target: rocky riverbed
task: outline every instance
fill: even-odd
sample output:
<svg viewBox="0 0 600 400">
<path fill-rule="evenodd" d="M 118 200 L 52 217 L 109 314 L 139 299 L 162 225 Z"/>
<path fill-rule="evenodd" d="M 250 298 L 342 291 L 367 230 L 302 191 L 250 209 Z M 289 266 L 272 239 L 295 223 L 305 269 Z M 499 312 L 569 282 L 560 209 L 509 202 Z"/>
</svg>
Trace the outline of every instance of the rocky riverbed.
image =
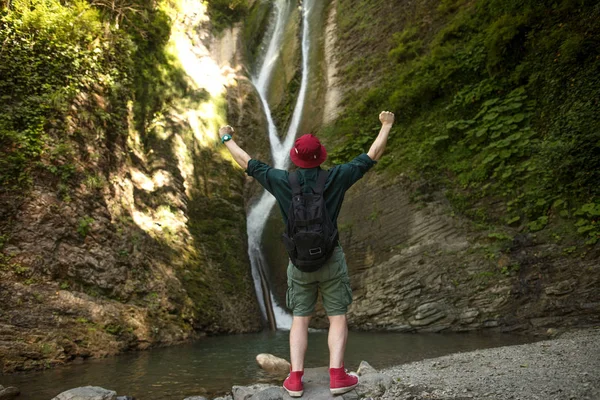
<svg viewBox="0 0 600 400">
<path fill-rule="evenodd" d="M 473 351 L 402 365 L 382 371 L 393 378 L 396 382 L 386 393 L 376 399 L 467 399 L 562 400 L 566 399 L 589 400 L 600 400 L 600 326 L 592 329 L 567 333 L 556 339 L 521 345 Z"/>
<path fill-rule="evenodd" d="M 569 332 L 555 338 L 523 345 L 509 346 L 461 353 L 400 365 L 379 372 L 364 361 L 358 370 L 362 382 L 355 390 L 341 396 L 334 397 L 329 394 L 327 371 L 326 367 L 307 369 L 305 375 L 305 391 L 303 399 L 318 400 L 341 399 L 345 400 L 364 399 L 379 400 L 472 399 L 509 400 L 600 400 L 600 326 L 578 331 Z M 233 386 L 231 394 L 215 400 L 269 400 L 290 399 L 280 386 L 260 384 L 251 386 Z M 104 392 L 98 397 L 75 397 L 64 393 L 55 399 L 97 400 L 118 400 L 116 392 Z M 200 396 L 187 399 L 206 399 Z"/>
</svg>

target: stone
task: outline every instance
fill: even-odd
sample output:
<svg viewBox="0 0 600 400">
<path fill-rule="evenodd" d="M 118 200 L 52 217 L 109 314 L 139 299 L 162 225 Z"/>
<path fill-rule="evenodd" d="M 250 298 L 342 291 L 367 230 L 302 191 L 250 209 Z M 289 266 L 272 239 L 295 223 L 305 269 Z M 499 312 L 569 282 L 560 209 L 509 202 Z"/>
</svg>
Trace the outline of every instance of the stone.
<svg viewBox="0 0 600 400">
<path fill-rule="evenodd" d="M 418 319 L 416 317 L 413 319 L 409 319 L 409 322 L 411 326 L 415 327 L 422 327 L 433 324 L 435 322 L 439 320 L 444 318 L 446 316 L 445 313 L 440 312 L 435 314 L 434 314 L 426 318 L 422 318 Z"/>
<path fill-rule="evenodd" d="M 478 315 L 479 317 L 479 311 L 476 309 L 467 309 L 462 312 L 459 316 L 459 322 L 462 324 L 469 324 L 473 322 Z"/>
<path fill-rule="evenodd" d="M 440 313 L 439 306 L 437 303 L 426 303 L 421 305 L 415 310 L 415 314 L 414 319 L 419 320 L 424 319 L 435 314 Z"/>
<path fill-rule="evenodd" d="M 0 385 L 0 400 L 7 400 L 12 399 L 18 396 L 20 393 L 19 389 L 15 387 L 6 387 L 6 388 Z"/>
<path fill-rule="evenodd" d="M 268 388 L 272 387 L 272 385 L 264 384 L 256 384 L 249 386 L 233 386 L 232 390 L 233 400 L 248 400 L 252 398 L 256 394 Z"/>
<path fill-rule="evenodd" d="M 231 395 L 227 395 L 225 396 L 219 397 L 212 400 L 233 400 L 233 397 Z"/>
<path fill-rule="evenodd" d="M 188 397 L 183 400 L 209 400 L 205 397 L 201 396 L 191 396 L 193 397 Z M 226 399 L 224 398 L 219 398 L 222 399 Z"/>
<path fill-rule="evenodd" d="M 364 375 L 373 374 L 377 373 L 377 370 L 371 366 L 368 362 L 363 360 L 361 362 L 357 371 L 357 373 L 360 377 Z"/>
<path fill-rule="evenodd" d="M 260 367 L 267 372 L 274 374 L 281 375 L 285 375 L 289 373 L 291 365 L 288 361 L 282 358 L 277 357 L 271 354 L 265 353 L 261 353 L 256 356 L 256 360 Z"/>
<path fill-rule="evenodd" d="M 554 337 L 556 337 L 559 333 L 558 329 L 550 328 L 546 331 L 546 335 L 553 338 Z"/>
<path fill-rule="evenodd" d="M 270 387 L 259 392 L 255 394 L 251 397 L 251 400 L 280 400 L 284 398 L 285 393 L 283 387 Z"/>
<path fill-rule="evenodd" d="M 567 280 L 559 282 L 553 285 L 549 286 L 544 290 L 547 295 L 554 296 L 562 296 L 571 293 L 575 288 L 578 282 L 574 279 L 570 279 L 572 280 Z"/>
<path fill-rule="evenodd" d="M 69 390 L 61 393 L 51 400 L 116 400 L 117 396 L 116 392 L 99 387 L 91 386 L 86 386 Z"/>
<path fill-rule="evenodd" d="M 394 383 L 393 379 L 389 376 L 384 374 L 375 372 L 376 373 L 369 373 L 359 377 L 359 384 L 355 390 L 359 397 L 363 398 L 383 395 Z"/>
</svg>

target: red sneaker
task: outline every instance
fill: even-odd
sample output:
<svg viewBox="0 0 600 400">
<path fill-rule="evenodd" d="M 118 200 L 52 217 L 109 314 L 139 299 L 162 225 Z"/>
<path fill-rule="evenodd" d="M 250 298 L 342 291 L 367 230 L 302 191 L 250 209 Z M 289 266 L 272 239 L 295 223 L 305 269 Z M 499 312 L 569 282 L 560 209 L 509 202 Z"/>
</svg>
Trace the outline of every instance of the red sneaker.
<svg viewBox="0 0 600 400">
<path fill-rule="evenodd" d="M 284 381 L 283 384 L 283 388 L 288 392 L 291 397 L 301 397 L 303 393 L 303 371 L 292 371 Z"/>
<path fill-rule="evenodd" d="M 353 373 L 348 374 L 343 366 L 340 368 L 329 368 L 330 378 L 330 390 L 333 395 L 342 394 L 347 392 L 355 388 L 358 384 L 359 379 L 357 375 Z"/>
</svg>

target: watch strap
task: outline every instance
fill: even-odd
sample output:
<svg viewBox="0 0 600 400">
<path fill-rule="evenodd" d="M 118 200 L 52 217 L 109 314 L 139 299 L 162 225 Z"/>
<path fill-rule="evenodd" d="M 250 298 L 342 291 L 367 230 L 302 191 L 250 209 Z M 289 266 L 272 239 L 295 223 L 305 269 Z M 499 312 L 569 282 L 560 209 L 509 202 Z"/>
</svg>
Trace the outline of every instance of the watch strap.
<svg viewBox="0 0 600 400">
<path fill-rule="evenodd" d="M 221 141 L 223 144 L 227 141 L 228 141 L 232 139 L 232 136 L 228 134 L 224 135 L 221 139 Z"/>
</svg>

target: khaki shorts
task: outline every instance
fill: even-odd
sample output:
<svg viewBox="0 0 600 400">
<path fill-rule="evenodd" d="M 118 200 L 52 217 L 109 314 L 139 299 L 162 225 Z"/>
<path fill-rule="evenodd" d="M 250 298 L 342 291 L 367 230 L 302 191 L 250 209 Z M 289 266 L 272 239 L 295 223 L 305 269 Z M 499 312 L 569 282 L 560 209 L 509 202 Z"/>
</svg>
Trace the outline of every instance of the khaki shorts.
<svg viewBox="0 0 600 400">
<path fill-rule="evenodd" d="M 321 294 L 324 307 L 328 316 L 341 315 L 346 314 L 348 306 L 352 303 L 352 294 L 344 252 L 341 247 L 337 245 L 330 258 L 325 265 L 315 272 L 302 272 L 289 261 L 287 272 L 288 287 L 286 297 L 287 306 L 292 312 L 294 316 L 310 316 L 314 313 L 319 290 Z"/>
</svg>

